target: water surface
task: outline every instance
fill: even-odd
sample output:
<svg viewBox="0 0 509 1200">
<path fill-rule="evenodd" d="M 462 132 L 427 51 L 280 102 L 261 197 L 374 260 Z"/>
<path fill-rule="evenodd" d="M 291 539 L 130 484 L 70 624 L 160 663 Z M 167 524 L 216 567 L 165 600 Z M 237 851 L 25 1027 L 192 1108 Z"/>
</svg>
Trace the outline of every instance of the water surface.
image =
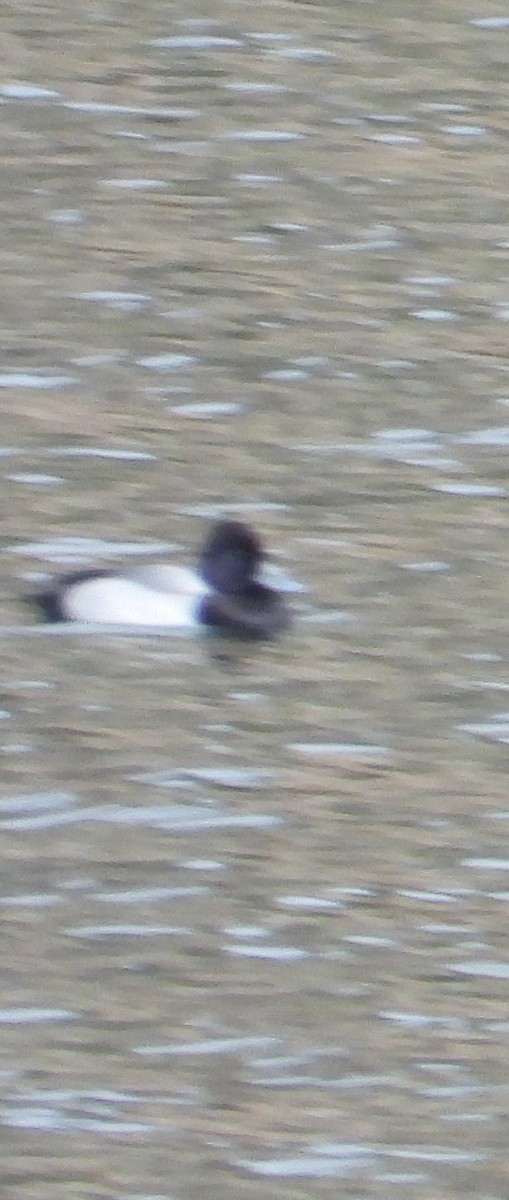
<svg viewBox="0 0 509 1200">
<path fill-rule="evenodd" d="M 506 1196 L 508 804 L 507 456 L 509 433 L 506 133 L 507 18 L 491 5 L 280 3 L 181 7 L 159 1 L 78 9 L 59 4 L 13 6 L 3 16 L 1 224 L 3 291 L 0 375 L 3 581 L 0 609 L 2 660 L 0 807 L 3 947 L 1 1110 L 6 1134 L 0 1177 L 5 1200 L 264 1198 Z M 273 570 L 295 611 L 294 631 L 279 643 L 255 648 L 182 638 L 41 627 L 27 598 L 53 573 L 140 556 L 191 556 L 210 518 L 228 513 L 253 522 L 268 542 Z"/>
</svg>

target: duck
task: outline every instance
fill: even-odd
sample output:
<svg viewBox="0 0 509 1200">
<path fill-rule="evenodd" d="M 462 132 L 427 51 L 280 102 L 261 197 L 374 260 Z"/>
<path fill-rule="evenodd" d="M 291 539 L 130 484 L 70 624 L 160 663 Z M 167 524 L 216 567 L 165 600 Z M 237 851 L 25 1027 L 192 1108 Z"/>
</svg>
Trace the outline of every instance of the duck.
<svg viewBox="0 0 509 1200">
<path fill-rule="evenodd" d="M 260 580 L 260 576 L 265 556 L 260 537 L 247 524 L 230 519 L 216 522 L 207 533 L 199 558 L 197 570 L 165 563 L 142 564 L 126 569 L 92 569 L 76 572 L 58 579 L 33 598 L 47 621 L 89 623 L 111 626 L 143 626 L 147 628 L 203 629 L 245 638 L 270 638 L 290 628 L 290 613 L 280 593 Z"/>
</svg>

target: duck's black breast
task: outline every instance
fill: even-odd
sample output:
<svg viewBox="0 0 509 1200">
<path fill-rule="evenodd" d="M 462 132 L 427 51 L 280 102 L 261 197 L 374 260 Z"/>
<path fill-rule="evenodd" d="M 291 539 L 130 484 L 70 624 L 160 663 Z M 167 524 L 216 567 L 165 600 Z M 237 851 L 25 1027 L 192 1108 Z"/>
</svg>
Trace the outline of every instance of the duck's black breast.
<svg viewBox="0 0 509 1200">
<path fill-rule="evenodd" d="M 265 639 L 273 637 L 289 628 L 291 623 L 290 614 L 286 605 L 279 594 L 275 590 L 253 580 L 242 592 L 232 595 L 213 593 L 203 599 L 200 605 L 200 619 L 205 626 L 222 633 L 248 639 Z"/>
</svg>

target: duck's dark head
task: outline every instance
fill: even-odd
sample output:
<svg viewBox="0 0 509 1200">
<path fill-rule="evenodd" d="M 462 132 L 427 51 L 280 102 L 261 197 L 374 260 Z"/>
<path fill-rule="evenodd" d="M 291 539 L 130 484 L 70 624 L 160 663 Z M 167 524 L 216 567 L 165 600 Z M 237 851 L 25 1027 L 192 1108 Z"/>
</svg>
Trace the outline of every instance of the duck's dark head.
<svg viewBox="0 0 509 1200">
<path fill-rule="evenodd" d="M 200 572 L 206 583 L 213 589 L 226 596 L 237 596 L 248 591 L 252 584 L 263 557 L 262 547 L 258 538 L 250 528 L 242 523 L 232 520 L 224 520 L 215 525 L 205 542 L 200 559 Z"/>
<path fill-rule="evenodd" d="M 261 541 L 248 526 L 236 521 L 224 520 L 215 525 L 205 543 L 200 560 L 200 571 L 203 578 L 212 590 L 211 594 L 203 599 L 200 617 L 204 624 L 220 632 L 247 638 L 265 638 L 274 636 L 290 626 L 290 615 L 282 598 L 277 591 L 260 582 L 257 575 L 263 559 Z"/>
</svg>

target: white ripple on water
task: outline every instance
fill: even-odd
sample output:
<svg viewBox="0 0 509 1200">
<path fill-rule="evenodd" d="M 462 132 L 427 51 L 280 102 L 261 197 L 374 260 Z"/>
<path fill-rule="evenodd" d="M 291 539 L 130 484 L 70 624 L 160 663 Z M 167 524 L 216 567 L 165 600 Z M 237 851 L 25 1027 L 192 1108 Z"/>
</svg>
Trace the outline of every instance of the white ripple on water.
<svg viewBox="0 0 509 1200">
<path fill-rule="evenodd" d="M 374 439 L 391 443 L 427 443 L 430 441 L 435 442 L 440 436 L 435 431 L 422 427 L 415 427 L 397 427 L 379 430 L 373 434 Z"/>
<path fill-rule="evenodd" d="M 265 790 L 274 782 L 274 774 L 269 770 L 238 767 L 217 767 L 206 768 L 173 768 L 167 771 L 143 773 L 132 777 L 135 781 L 146 783 L 161 787 L 178 785 L 182 780 L 192 780 L 229 789 L 240 790 Z"/>
<path fill-rule="evenodd" d="M 258 513 L 286 511 L 291 506 L 282 502 L 255 500 L 241 503 L 226 503 L 190 505 L 178 510 L 186 515 L 198 516 L 207 519 L 215 519 L 232 514 L 244 514 L 249 515 Z"/>
<path fill-rule="evenodd" d="M 451 1149 L 436 1149 L 424 1150 L 419 1147 L 404 1149 L 395 1148 L 383 1149 L 384 1155 L 398 1159 L 409 1159 L 434 1163 L 457 1164 L 465 1164 L 484 1161 L 487 1157 L 485 1152 L 464 1152 Z"/>
<path fill-rule="evenodd" d="M 486 446 L 509 446 L 509 426 L 502 426 L 500 427 L 490 427 L 482 430 L 474 431 L 463 435 L 455 440 L 463 444 L 467 445 Z"/>
<path fill-rule="evenodd" d="M 340 1178 L 372 1164 L 374 1156 L 372 1149 L 356 1144 L 321 1143 L 302 1150 L 295 1158 L 285 1157 L 260 1160 L 256 1159 L 236 1158 L 231 1160 L 232 1165 L 245 1170 L 254 1175 L 276 1178 L 306 1177 L 317 1178 Z"/>
<path fill-rule="evenodd" d="M 121 904 L 133 904 L 177 900 L 210 893 L 210 888 L 204 885 L 166 887 L 162 886 L 148 887 L 140 887 L 112 892 L 100 891 L 95 893 L 93 897 L 94 901 L 102 903 Z"/>
<path fill-rule="evenodd" d="M 117 449 L 105 447 L 68 447 L 51 449 L 46 452 L 48 456 L 52 457 L 89 458 L 98 458 L 116 461 L 138 461 L 142 462 L 151 461 L 156 461 L 156 455 L 144 451 Z"/>
<path fill-rule="evenodd" d="M 298 46 L 291 46 L 283 44 L 283 45 L 275 48 L 270 51 L 271 57 L 281 58 L 305 62 L 318 62 L 323 61 L 338 60 L 338 56 L 332 51 L 316 47 Z"/>
<path fill-rule="evenodd" d="M 154 371 L 163 372 L 179 370 L 190 365 L 199 362 L 196 356 L 183 353 L 164 353 L 143 357 L 136 360 L 138 366 L 142 366 Z"/>
<path fill-rule="evenodd" d="M 109 307 L 123 311 L 137 311 L 145 305 L 150 302 L 151 298 L 148 294 L 123 291 L 93 290 L 79 293 L 77 299 L 93 302 L 102 303 Z"/>
<path fill-rule="evenodd" d="M 501 979 L 505 980 L 509 979 L 509 963 L 505 962 L 489 961 L 472 961 L 458 964 L 449 963 L 445 964 L 446 968 L 456 973 L 468 975 L 468 976 Z"/>
<path fill-rule="evenodd" d="M 295 36 L 289 33 L 275 32 L 259 32 L 251 31 L 247 34 L 251 40 L 269 44 L 278 44 L 289 43 L 295 41 Z"/>
<path fill-rule="evenodd" d="M 374 433 L 369 441 L 361 442 L 353 442 L 306 444 L 291 445 L 292 449 L 305 453 L 317 453 L 326 455 L 339 453 L 352 454 L 383 459 L 389 459 L 409 465 L 446 470 L 458 470 L 463 468 L 463 464 L 458 460 L 445 455 L 446 439 L 435 432 L 426 429 L 410 428 L 380 430 Z"/>
<path fill-rule="evenodd" d="M 127 1135 L 131 1134 L 148 1133 L 152 1127 L 145 1123 L 117 1120 L 113 1120 L 109 1117 L 95 1117 L 70 1115 L 55 1111 L 51 1106 L 22 1105 L 18 1104 L 5 1105 L 2 1111 L 2 1123 L 11 1128 L 43 1130 L 55 1132 L 68 1131 L 85 1131 L 108 1135 L 115 1134 Z"/>
<path fill-rule="evenodd" d="M 441 132 L 450 136 L 463 137 L 470 137 L 475 138 L 487 135 L 488 131 L 485 127 L 474 125 L 449 125 L 441 127 Z"/>
<path fill-rule="evenodd" d="M 302 140 L 306 136 L 302 133 L 296 131 L 278 130 L 251 129 L 245 130 L 232 131 L 225 133 L 221 133 L 217 135 L 218 140 L 242 141 L 253 142 L 277 142 Z"/>
<path fill-rule="evenodd" d="M 414 310 L 410 315 L 417 319 L 435 322 L 444 322 L 458 319 L 458 313 L 448 309 L 428 308 L 422 308 L 424 309 Z"/>
<path fill-rule="evenodd" d="M 215 808 L 197 805 L 168 805 L 132 807 L 117 805 L 99 805 L 62 812 L 52 812 L 26 817 L 12 817 L 0 821 L 0 829 L 23 831 L 51 828 L 74 824 L 101 823 L 131 827 L 139 825 L 175 832 L 188 832 L 218 829 L 235 829 L 239 828 L 258 829 L 272 828 L 282 824 L 282 818 L 263 813 L 229 814 Z"/>
<path fill-rule="evenodd" d="M 48 812 L 57 812 L 66 811 L 79 802 L 76 794 L 64 792 L 42 792 L 17 796 L 10 799 L 1 799 L 0 804 L 0 814 L 14 814 L 18 813 L 31 814 L 44 810 Z"/>
<path fill-rule="evenodd" d="M 173 120 L 196 118 L 200 116 L 200 110 L 183 107 L 173 107 L 163 106 L 143 107 L 95 101 L 65 101 L 63 107 L 84 113 L 113 114 L 139 116 Z"/>
<path fill-rule="evenodd" d="M 8 372 L 0 374 L 0 388 L 12 388 L 42 390 L 49 390 L 62 388 L 74 385 L 78 383 L 78 379 L 73 376 L 53 374 L 49 375 L 45 375 L 27 371 L 23 372 Z"/>
<path fill-rule="evenodd" d="M 300 911 L 313 911 L 324 912 L 341 910 L 344 906 L 339 900 L 333 900 L 322 897 L 309 895 L 284 895 L 276 898 L 276 903 L 286 908 L 293 909 Z"/>
<path fill-rule="evenodd" d="M 434 922 L 430 923 L 422 923 L 419 928 L 426 933 L 440 935 L 447 935 L 456 938 L 459 936 L 471 936 L 473 931 L 470 927 L 443 922 Z"/>
<path fill-rule="evenodd" d="M 509 871 L 509 859 L 505 858 L 475 857 L 462 859 L 462 865 L 466 866 L 473 869 L 485 871 Z M 492 814 L 492 817 L 498 818 L 509 819 L 509 813 L 504 813 L 500 814 Z"/>
<path fill-rule="evenodd" d="M 456 279 L 454 276 L 442 275 L 431 275 L 420 274 L 408 276 L 405 281 L 408 284 L 417 286 L 420 288 L 438 288 L 450 286 L 456 283 Z"/>
<path fill-rule="evenodd" d="M 286 92 L 288 89 L 285 85 L 247 80 L 249 81 L 241 81 L 225 82 L 223 86 L 225 90 L 229 90 L 241 93 L 254 94 L 269 94 Z M 274 177 L 279 179 L 281 177 Z"/>
<path fill-rule="evenodd" d="M 235 925 L 233 926 L 225 927 L 223 931 L 224 933 L 233 937 L 244 939 L 245 938 L 265 938 L 270 935 L 268 927 L 253 925 Z"/>
<path fill-rule="evenodd" d="M 128 1134 L 148 1131 L 152 1126 L 123 1119 L 122 1108 L 131 1104 L 140 1105 L 140 1095 L 109 1089 L 96 1089 L 92 1091 L 73 1089 L 40 1089 L 29 1090 L 3 1107 L 2 1122 L 11 1127 L 56 1130 L 91 1130 L 98 1133 L 116 1133 Z M 112 1112 L 116 1108 L 119 1116 L 113 1120 Z M 181 1097 L 177 1103 L 186 1103 Z"/>
<path fill-rule="evenodd" d="M 467 1022 L 455 1016 L 447 1016 L 437 1017 L 419 1013 L 412 1012 L 390 1011 L 380 1011 L 379 1015 L 380 1019 L 389 1021 L 401 1026 L 411 1028 L 428 1028 L 426 1027 L 453 1029 L 457 1031 L 465 1031 L 467 1027 Z"/>
<path fill-rule="evenodd" d="M 201 872 L 220 871 L 226 870 L 226 864 L 218 860 L 200 859 L 192 859 L 182 862 L 181 866 L 187 870 L 192 870 Z"/>
<path fill-rule="evenodd" d="M 356 757 L 372 759 L 385 759 L 391 756 L 392 752 L 389 748 L 370 744 L 356 743 L 326 742 L 322 743 L 290 743 L 286 748 L 304 756 L 320 758 L 331 758 Z"/>
<path fill-rule="evenodd" d="M 309 378 L 309 372 L 301 368 L 282 368 L 268 371 L 261 376 L 262 379 L 285 382 L 294 382 L 304 380 Z"/>
<path fill-rule="evenodd" d="M 271 1089 L 303 1087 L 307 1088 L 312 1087 L 327 1091 L 355 1091 L 363 1089 L 398 1087 L 400 1082 L 395 1076 L 358 1074 L 337 1079 L 315 1074 L 310 1071 L 301 1073 L 289 1074 L 269 1074 L 257 1077 L 252 1080 L 255 1086 Z M 287 1066 L 307 1067 L 310 1060 L 303 1058 L 288 1059 L 277 1059 L 267 1060 L 266 1068 L 273 1070 Z M 262 1063 L 251 1063 L 251 1066 L 259 1069 Z"/>
<path fill-rule="evenodd" d="M 458 902 L 458 896 L 445 892 L 439 892 L 409 889 L 397 889 L 397 893 L 403 897 L 416 900 L 420 902 L 440 904 L 453 904 Z"/>
<path fill-rule="evenodd" d="M 509 713 L 497 714 L 489 721 L 475 723 L 461 724 L 455 727 L 461 732 L 489 741 L 499 742 L 506 745 L 509 741 Z"/>
<path fill-rule="evenodd" d="M 494 498 L 507 496 L 507 490 L 501 486 L 461 482 L 447 482 L 429 485 L 430 489 L 435 491 L 457 496 Z"/>
<path fill-rule="evenodd" d="M 392 125 L 401 124 L 410 124 L 410 117 L 395 113 L 368 113 L 365 118 L 368 122 Z"/>
<path fill-rule="evenodd" d="M 444 560 L 425 560 L 400 564 L 402 569 L 418 573 L 437 573 L 451 570 L 453 565 L 449 562 Z"/>
<path fill-rule="evenodd" d="M 57 1022 L 73 1020 L 77 1019 L 78 1014 L 72 1010 L 30 1007 L 21 1007 L 17 1008 L 7 1009 L 0 1010 L 0 1024 L 20 1025 L 29 1024 L 39 1024 L 49 1022 Z"/>
<path fill-rule="evenodd" d="M 233 956 L 262 960 L 267 960 L 279 962 L 290 962 L 302 960 L 310 957 L 310 952 L 294 946 L 285 947 L 252 945 L 230 945 L 226 944 L 221 948 L 227 953 Z"/>
<path fill-rule="evenodd" d="M 463 655 L 464 658 L 471 661 L 494 663 L 502 662 L 502 655 L 492 652 L 473 652 L 471 653 L 467 653 Z"/>
<path fill-rule="evenodd" d="M 11 474 L 6 476 L 7 480 L 11 482 L 29 486 L 53 486 L 62 484 L 64 481 L 63 477 L 53 475 L 38 473 L 19 473 Z"/>
<path fill-rule="evenodd" d="M 188 927 L 178 927 L 158 925 L 121 923 L 123 924 L 109 924 L 69 927 L 62 931 L 68 936 L 88 940 L 102 940 L 121 937 L 146 937 L 191 936 L 195 931 Z"/>
<path fill-rule="evenodd" d="M 83 223 L 86 219 L 86 214 L 85 210 L 73 209 L 55 209 L 47 213 L 47 219 L 52 221 L 58 225 L 77 225 Z"/>
<path fill-rule="evenodd" d="M 190 767 L 181 772 L 188 779 L 196 779 L 205 784 L 214 784 L 218 787 L 233 787 L 235 791 L 245 787 L 247 791 L 266 789 L 274 782 L 274 772 L 260 768 L 244 767 Z"/>
<path fill-rule="evenodd" d="M 375 949 L 384 949 L 391 948 L 399 944 L 397 940 L 386 937 L 370 935 L 349 935 L 341 939 L 347 943 Z"/>
<path fill-rule="evenodd" d="M 262 1049 L 279 1045 L 279 1040 L 276 1036 L 258 1035 L 254 1036 L 214 1038 L 178 1044 L 147 1046 L 136 1047 L 133 1052 L 145 1056 L 193 1056 L 235 1054 L 241 1052 Z"/>
<path fill-rule="evenodd" d="M 237 415 L 239 413 L 243 411 L 243 405 L 236 402 L 192 402 L 188 403 L 172 406 L 170 411 L 177 415 L 196 420 L 209 420 L 213 418 Z"/>
<path fill-rule="evenodd" d="M 233 238 L 233 241 L 250 244 L 274 244 L 275 239 L 271 235 L 253 234 L 249 234 L 247 235 L 238 235 Z M 283 323 L 267 323 L 267 327 L 281 328 Z M 263 326 L 264 322 L 260 322 L 260 325 Z"/>
<path fill-rule="evenodd" d="M 125 177 L 123 178 L 105 178 L 98 181 L 100 185 L 117 189 L 131 191 L 147 191 L 162 190 L 169 187 L 168 181 L 158 179 L 138 177 Z"/>
<path fill-rule="evenodd" d="M 53 624 L 42 622 L 38 625 L 26 626 L 18 624 L 14 626 L 0 626 L 0 638 L 22 637 L 24 639 L 70 638 L 74 640 L 84 638 L 94 638 L 99 634 L 107 634 L 108 639 L 131 637 L 156 640 L 166 639 L 170 636 L 175 642 L 191 637 L 192 631 L 187 629 L 180 629 L 171 625 L 155 627 L 129 624 L 114 626 L 98 622 L 61 622 Z M 16 747 L 16 752 L 35 749 L 33 745 L 22 745 L 20 748 Z M 15 752 L 14 747 L 4 747 L 4 751 Z"/>
<path fill-rule="evenodd" d="M 197 34 L 195 35 L 177 35 L 159 38 L 149 41 L 148 45 L 164 49 L 186 49 L 198 51 L 212 49 L 225 49 L 242 46 L 241 39 L 225 36 Z"/>
<path fill-rule="evenodd" d="M 329 243 L 322 244 L 321 248 L 328 251 L 351 252 L 367 252 L 397 248 L 400 244 L 401 239 L 398 229 L 390 225 L 382 224 L 366 231 L 357 241 Z"/>
<path fill-rule="evenodd" d="M 509 28 L 509 16 L 492 17 L 474 18 L 468 22 L 473 25 L 480 28 L 492 30 L 504 29 Z"/>
<path fill-rule="evenodd" d="M 60 98 L 60 93 L 51 89 L 26 83 L 13 83 L 0 86 L 0 95 L 8 99 L 23 100 L 53 100 Z"/>
<path fill-rule="evenodd" d="M 32 909 L 58 906 L 64 903 L 63 897 L 53 894 L 36 893 L 38 894 L 32 894 L 7 896 L 0 898 L 0 907 L 7 908 L 27 908 Z"/>
<path fill-rule="evenodd" d="M 464 1083 L 466 1084 L 441 1085 L 431 1086 L 427 1085 L 419 1087 L 418 1094 L 426 1098 L 435 1099 L 460 1099 L 471 1096 L 483 1095 L 487 1093 L 490 1089 L 486 1086 Z M 454 1119 L 454 1114 L 445 1119 Z"/>
<path fill-rule="evenodd" d="M 423 112 L 458 113 L 472 112 L 472 106 L 453 102 L 445 101 L 447 102 L 428 102 L 419 104 L 418 109 Z"/>
<path fill-rule="evenodd" d="M 319 367 L 328 368 L 331 366 L 331 361 L 328 355 L 314 355 L 306 355 L 298 356 L 291 360 L 295 365 L 308 368 L 321 368 Z"/>
<path fill-rule="evenodd" d="M 173 552 L 176 548 L 175 543 L 165 543 L 145 544 L 116 542 L 93 538 L 75 537 L 63 537 L 57 539 L 25 544 L 8 548 L 10 553 L 27 557 L 41 558 L 57 564 L 80 564 L 87 560 L 97 558 L 111 558 L 117 556 L 139 556 Z"/>
<path fill-rule="evenodd" d="M 259 174 L 253 173 L 246 172 L 238 174 L 234 177 L 237 182 L 253 186 L 266 186 L 275 183 L 279 183 L 283 182 L 283 177 L 276 175 Z"/>
<path fill-rule="evenodd" d="M 420 144 L 422 140 L 421 138 L 415 135 L 408 135 L 392 133 L 379 133 L 370 135 L 369 140 L 378 143 L 392 145 Z"/>
</svg>

